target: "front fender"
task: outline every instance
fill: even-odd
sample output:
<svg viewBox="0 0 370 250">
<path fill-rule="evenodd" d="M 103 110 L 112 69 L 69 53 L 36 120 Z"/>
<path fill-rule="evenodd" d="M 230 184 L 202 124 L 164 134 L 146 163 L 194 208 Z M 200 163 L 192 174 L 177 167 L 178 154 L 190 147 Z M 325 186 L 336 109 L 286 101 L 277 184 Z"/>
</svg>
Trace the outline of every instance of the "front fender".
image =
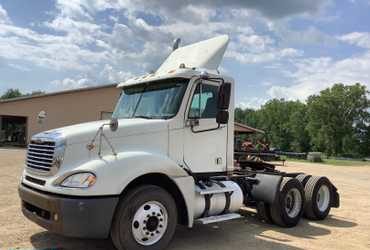
<svg viewBox="0 0 370 250">
<path fill-rule="evenodd" d="M 119 182 L 119 186 L 116 192 L 120 193 L 126 188 L 129 183 L 138 177 L 147 174 L 154 173 L 158 173 L 163 174 L 167 176 L 173 180 L 180 177 L 189 177 L 188 173 L 175 162 L 166 156 L 162 155 L 145 152 L 132 152 L 128 153 L 123 153 L 122 158 L 118 155 L 118 160 L 111 164 L 111 168 L 116 168 L 121 174 L 121 181 Z"/>
<path fill-rule="evenodd" d="M 189 176 L 185 170 L 180 167 L 177 163 L 170 159 L 165 155 L 161 155 L 156 153 L 136 151 L 134 152 L 123 152 L 116 155 L 108 155 L 90 160 L 72 168 L 73 169 L 67 168 L 65 172 L 61 173 L 53 178 L 48 179 L 45 186 L 36 188 L 53 193 L 76 196 L 108 196 L 119 195 L 127 186 L 133 180 L 143 175 L 151 173 L 158 173 L 163 174 L 174 180 L 180 177 L 184 177 Z M 80 172 L 83 171 L 93 172 L 97 176 L 97 180 L 93 187 L 83 189 L 79 188 L 71 188 L 61 187 L 56 183 L 59 183 L 72 173 Z M 31 182 L 26 184 L 33 186 Z"/>
</svg>

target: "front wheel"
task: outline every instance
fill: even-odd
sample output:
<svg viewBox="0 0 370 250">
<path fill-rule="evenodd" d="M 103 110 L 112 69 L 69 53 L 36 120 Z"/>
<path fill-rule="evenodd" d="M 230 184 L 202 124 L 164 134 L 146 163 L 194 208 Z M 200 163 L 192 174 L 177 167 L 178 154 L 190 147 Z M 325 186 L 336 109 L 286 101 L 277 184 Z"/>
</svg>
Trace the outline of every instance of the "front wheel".
<svg viewBox="0 0 370 250">
<path fill-rule="evenodd" d="M 170 194 L 160 187 L 151 185 L 144 185 L 136 188 L 130 191 L 120 202 L 116 210 L 111 229 L 111 238 L 115 247 L 119 250 L 133 250 L 146 249 L 155 250 L 164 249 L 170 243 L 175 231 L 177 223 L 177 212 L 175 202 Z"/>
</svg>

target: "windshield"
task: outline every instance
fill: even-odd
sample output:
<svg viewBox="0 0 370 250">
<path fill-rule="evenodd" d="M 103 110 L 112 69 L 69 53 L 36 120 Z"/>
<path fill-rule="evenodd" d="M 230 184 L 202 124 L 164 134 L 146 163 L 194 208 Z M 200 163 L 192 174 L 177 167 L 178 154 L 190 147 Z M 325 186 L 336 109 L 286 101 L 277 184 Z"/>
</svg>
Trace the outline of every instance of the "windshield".
<svg viewBox="0 0 370 250">
<path fill-rule="evenodd" d="M 158 119 L 167 119 L 176 116 L 189 80 L 177 78 L 178 79 L 171 79 L 145 83 L 145 84 L 135 86 L 131 86 L 123 89 L 122 94 L 120 98 L 113 114 L 113 117 L 118 118 L 135 118 Z"/>
</svg>

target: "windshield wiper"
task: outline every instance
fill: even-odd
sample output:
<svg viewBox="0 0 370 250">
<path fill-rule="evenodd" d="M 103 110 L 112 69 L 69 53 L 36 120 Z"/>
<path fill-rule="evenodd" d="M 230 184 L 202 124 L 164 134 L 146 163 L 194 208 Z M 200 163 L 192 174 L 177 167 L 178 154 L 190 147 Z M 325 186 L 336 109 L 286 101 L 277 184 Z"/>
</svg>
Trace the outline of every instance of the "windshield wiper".
<svg viewBox="0 0 370 250">
<path fill-rule="evenodd" d="M 152 116 L 140 115 L 135 115 L 137 116 L 133 116 L 132 118 L 136 118 L 151 119 L 167 119 L 170 117 L 166 115 L 163 115 Z"/>
</svg>

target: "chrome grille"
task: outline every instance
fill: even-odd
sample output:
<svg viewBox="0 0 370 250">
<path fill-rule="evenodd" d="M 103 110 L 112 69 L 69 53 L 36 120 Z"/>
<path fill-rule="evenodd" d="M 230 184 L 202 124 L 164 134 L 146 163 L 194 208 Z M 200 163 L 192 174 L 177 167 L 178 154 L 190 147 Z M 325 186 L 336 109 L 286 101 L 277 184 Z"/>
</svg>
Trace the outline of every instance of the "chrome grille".
<svg viewBox="0 0 370 250">
<path fill-rule="evenodd" d="M 50 171 L 53 163 L 55 147 L 55 142 L 49 141 L 32 140 L 28 146 L 26 164 L 29 168 L 41 171 L 48 172 Z"/>
</svg>

